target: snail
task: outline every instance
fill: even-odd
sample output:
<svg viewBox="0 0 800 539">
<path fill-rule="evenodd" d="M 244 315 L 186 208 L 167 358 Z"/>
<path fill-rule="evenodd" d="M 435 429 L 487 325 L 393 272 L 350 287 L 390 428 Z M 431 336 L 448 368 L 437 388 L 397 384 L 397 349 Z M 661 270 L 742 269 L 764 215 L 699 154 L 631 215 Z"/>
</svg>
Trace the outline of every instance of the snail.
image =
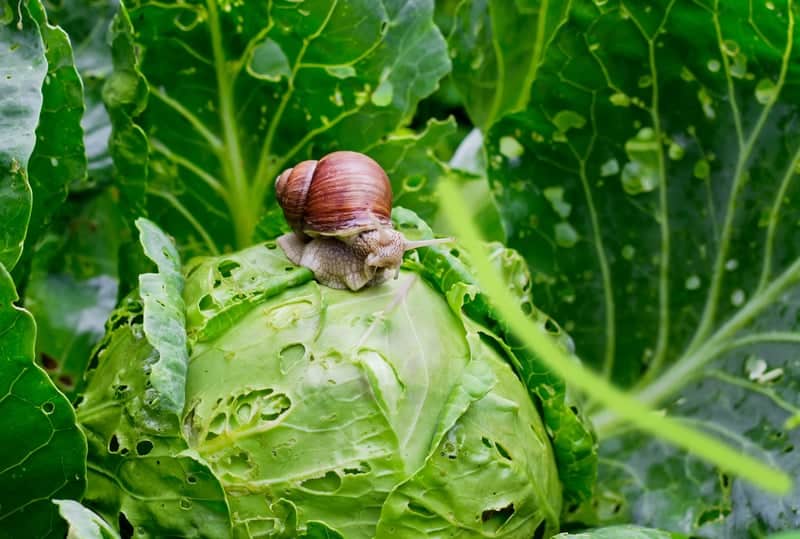
<svg viewBox="0 0 800 539">
<path fill-rule="evenodd" d="M 293 231 L 278 238 L 277 242 L 291 262 L 312 270 L 318 282 L 332 288 L 356 290 L 380 284 L 398 275 L 404 252 L 409 250 L 450 241 L 446 239 L 408 241 L 391 223 L 392 192 L 388 176 L 378 163 L 363 154 L 349 151 L 336 151 L 317 160 L 303 161 L 281 173 L 275 181 L 276 196 L 287 222 Z"/>
</svg>

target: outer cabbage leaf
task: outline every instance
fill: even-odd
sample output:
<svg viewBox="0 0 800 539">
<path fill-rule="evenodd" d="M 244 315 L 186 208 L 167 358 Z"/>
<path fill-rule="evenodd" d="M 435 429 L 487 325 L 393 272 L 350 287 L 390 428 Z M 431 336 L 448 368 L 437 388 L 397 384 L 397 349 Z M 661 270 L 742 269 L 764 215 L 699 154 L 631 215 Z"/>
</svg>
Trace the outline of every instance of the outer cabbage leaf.
<svg viewBox="0 0 800 539">
<path fill-rule="evenodd" d="M 526 385 L 531 396 L 541 404 L 541 412 L 553 445 L 566 500 L 572 504 L 586 499 L 592 494 L 597 468 L 597 443 L 588 421 L 583 417 L 571 396 L 567 395 L 564 381 L 553 375 L 523 346 L 514 344 L 513 337 L 493 310 L 469 269 L 469 262 L 460 250 L 434 246 L 422 249 L 407 259 L 406 265 L 416 270 L 429 282 L 447 296 L 456 310 L 465 314 L 482 327 L 481 332 L 494 338 L 500 347 L 504 347 L 516 372 Z M 529 313 L 539 326 L 561 340 L 565 349 L 572 349 L 571 338 L 563 333 L 556 323 L 534 306 L 530 295 L 531 281 L 526 264 L 517 253 L 496 244 L 492 258 L 519 299 L 522 309 Z M 425 239 L 434 237 L 429 227 L 414 214 L 402 208 L 396 208 L 393 213 L 395 223 L 410 239 Z"/>
<path fill-rule="evenodd" d="M 86 442 L 75 422 L 75 414 L 68 400 L 54 387 L 45 373 L 34 364 L 35 323 L 30 313 L 13 305 L 17 298 L 12 278 L 0 263 L 0 461 L 2 465 L 0 472 L 0 529 L 5 537 L 63 537 L 64 527 L 50 498 L 55 497 L 80 498 L 86 486 Z"/>
<path fill-rule="evenodd" d="M 42 105 L 42 85 L 47 73 L 47 62 L 44 55 L 44 46 L 39 28 L 25 7 L 18 9 L 18 1 L 3 0 L 0 4 L 0 77 L 0 165 L 0 220 L 3 224 L 0 234 L 0 263 L 10 269 L 14 267 L 21 254 L 31 212 L 32 202 L 31 190 L 28 180 L 28 165 L 36 140 L 35 133 Z"/>
<path fill-rule="evenodd" d="M 109 320 L 107 327 L 109 331 L 94 355 L 90 381 L 78 409 L 78 419 L 86 434 L 89 444 L 89 482 L 84 502 L 107 521 L 117 526 L 117 530 L 135 527 L 138 537 L 162 537 L 171 536 L 221 538 L 230 537 L 230 517 L 224 493 L 217 479 L 204 462 L 196 456 L 185 452 L 188 447 L 178 432 L 164 428 L 163 412 L 148 405 L 150 397 L 149 370 L 159 355 L 146 339 L 143 328 L 143 305 L 138 297 L 132 296 L 125 299 Z"/>
<path fill-rule="evenodd" d="M 558 319 L 575 340 L 577 354 L 625 386 L 636 384 L 637 397 L 709 430 L 797 476 L 799 466 L 796 394 L 800 377 L 796 363 L 798 282 L 800 278 L 800 247 L 795 227 L 800 217 L 796 172 L 800 154 L 794 123 L 797 110 L 798 6 L 790 2 L 675 2 L 652 4 L 618 1 L 599 2 L 572 1 L 569 17 L 547 48 L 526 111 L 509 116 L 494 127 L 488 137 L 490 176 L 511 242 L 529 261 L 540 305 Z M 613 437 L 615 418 L 600 412 L 594 418 L 607 458 L 601 478 L 599 517 L 614 520 L 631 516 L 637 523 L 703 536 L 740 536 L 797 526 L 800 512 L 800 490 L 775 500 L 677 451 L 633 433 Z"/>
<path fill-rule="evenodd" d="M 114 58 L 122 76 L 113 75 L 108 86 L 124 99 L 107 99 L 116 131 L 123 140 L 129 134 L 134 142 L 112 142 L 115 164 L 124 181 L 147 189 L 151 214 L 170 221 L 170 229 L 190 253 L 217 253 L 228 247 L 250 245 L 257 222 L 265 210 L 274 205 L 271 187 L 278 172 L 300 160 L 321 155 L 335 149 L 362 150 L 372 146 L 410 116 L 418 100 L 434 90 L 440 77 L 450 69 L 444 42 L 432 20 L 432 0 L 396 0 L 345 2 L 312 1 L 299 4 L 286 0 L 270 2 L 199 2 L 170 4 L 145 0 L 126 1 L 133 27 L 127 25 L 127 14 L 122 12 L 115 26 L 115 49 L 127 51 Z M 149 103 L 140 116 L 140 82 L 132 52 L 140 51 L 140 68 L 150 85 Z M 133 122 L 134 118 L 149 140 L 149 155 Z"/>
</svg>

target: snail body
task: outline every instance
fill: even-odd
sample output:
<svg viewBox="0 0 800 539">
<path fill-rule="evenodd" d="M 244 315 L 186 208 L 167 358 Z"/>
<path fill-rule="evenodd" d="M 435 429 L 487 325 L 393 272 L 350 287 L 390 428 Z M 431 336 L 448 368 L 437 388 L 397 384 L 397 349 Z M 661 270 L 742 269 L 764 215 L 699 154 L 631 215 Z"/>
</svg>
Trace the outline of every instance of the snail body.
<svg viewBox="0 0 800 539">
<path fill-rule="evenodd" d="M 392 187 L 385 172 L 374 160 L 358 152 L 338 151 L 327 155 L 318 161 L 304 161 L 280 174 L 276 180 L 276 195 L 285 217 L 293 231 L 278 238 L 278 243 L 292 263 L 309 268 L 320 283 L 333 288 L 347 288 L 355 290 L 380 284 L 397 275 L 405 251 L 449 240 L 408 241 L 400 232 L 394 229 L 391 220 Z"/>
</svg>

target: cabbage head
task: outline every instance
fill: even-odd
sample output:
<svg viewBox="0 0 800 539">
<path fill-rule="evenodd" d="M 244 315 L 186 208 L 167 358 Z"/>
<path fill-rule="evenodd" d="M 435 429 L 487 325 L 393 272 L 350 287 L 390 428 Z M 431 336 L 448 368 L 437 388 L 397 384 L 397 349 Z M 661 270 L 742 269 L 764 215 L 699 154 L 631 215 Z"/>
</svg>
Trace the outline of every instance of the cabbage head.
<svg viewBox="0 0 800 539">
<path fill-rule="evenodd" d="M 79 417 L 90 444 L 89 489 L 85 502 L 133 537 L 336 537 L 353 538 L 490 537 L 515 538 L 548 537 L 557 532 L 565 496 L 563 463 L 556 460 L 553 424 L 545 424 L 537 407 L 547 406 L 520 380 L 520 356 L 500 336 L 501 330 L 466 314 L 479 296 L 464 267 L 445 249 L 414 255 L 395 281 L 355 293 L 318 285 L 307 270 L 293 266 L 272 241 L 236 253 L 194 260 L 182 267 L 168 237 L 148 223 L 139 221 L 145 253 L 158 264 L 158 272 L 140 276 L 140 289 L 125 299 L 108 324 L 108 333 L 98 349 Z M 578 452 L 591 449 L 593 438 L 572 421 L 572 469 Z"/>
</svg>

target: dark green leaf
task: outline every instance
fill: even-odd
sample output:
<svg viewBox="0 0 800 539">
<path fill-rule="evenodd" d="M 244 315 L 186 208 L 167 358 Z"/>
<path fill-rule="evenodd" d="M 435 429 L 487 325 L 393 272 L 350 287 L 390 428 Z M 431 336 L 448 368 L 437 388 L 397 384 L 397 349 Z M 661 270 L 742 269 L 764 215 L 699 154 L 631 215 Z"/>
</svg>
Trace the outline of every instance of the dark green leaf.
<svg viewBox="0 0 800 539">
<path fill-rule="evenodd" d="M 231 247 L 250 245 L 259 218 L 272 204 L 272 185 L 279 172 L 299 161 L 339 149 L 362 150 L 373 146 L 410 116 L 417 102 L 435 89 L 438 79 L 450 69 L 444 42 L 432 20 L 432 0 L 400 0 L 340 2 L 314 1 L 298 5 L 292 1 L 185 4 L 132 0 L 127 4 L 143 71 L 152 91 L 146 111 L 137 117 L 128 104 L 141 104 L 138 80 L 131 54 L 134 34 L 126 25 L 127 17 L 123 12 L 115 25 L 115 52 L 118 71 L 109 81 L 106 94 L 116 132 L 127 142 L 111 142 L 121 180 L 141 186 L 149 173 L 148 191 L 151 214 L 166 223 L 188 252 L 216 253 Z M 151 149 L 148 168 L 145 147 L 138 133 L 131 139 L 133 117 L 146 131 Z M 111 88 L 124 98 L 113 97 Z M 116 117 L 127 106 L 129 112 Z"/>
<path fill-rule="evenodd" d="M 144 318 L 143 327 L 147 340 L 157 353 L 157 360 L 148 368 L 152 394 L 147 400 L 147 405 L 178 416 L 183 413 L 188 355 L 186 335 L 186 317 L 183 296 L 184 280 L 181 270 L 180 257 L 173 241 L 151 221 L 141 218 L 135 222 L 140 234 L 140 241 L 145 253 L 158 267 L 158 272 L 139 275 L 140 296 L 143 302 Z"/>
<path fill-rule="evenodd" d="M 48 70 L 42 87 L 43 101 L 36 133 L 36 142 L 28 167 L 28 174 L 33 196 L 33 206 L 26 239 L 26 246 L 33 246 L 66 197 L 69 185 L 85 180 L 87 163 L 81 121 L 84 112 L 83 86 L 74 61 L 72 49 L 68 36 L 61 28 L 50 25 L 40 0 L 29 0 L 27 4 L 31 14 L 39 26 L 44 44 Z"/>
<path fill-rule="evenodd" d="M 796 180 L 800 141 L 794 127 L 798 111 L 798 6 L 791 3 L 690 2 L 650 3 L 573 1 L 568 19 L 546 50 L 526 110 L 503 119 L 488 136 L 490 175 L 512 245 L 522 252 L 531 266 L 537 303 L 559 320 L 575 340 L 577 354 L 625 386 L 636 384 L 638 398 L 709 431 L 797 477 L 800 472 L 800 433 L 792 421 L 800 415 L 796 399 L 800 378 L 797 362 L 798 324 L 800 185 Z M 629 516 L 639 523 L 704 536 L 737 537 L 799 525 L 800 490 L 782 499 L 771 498 L 678 451 L 632 433 L 619 433 L 610 414 L 599 412 L 593 417 L 605 447 L 599 499 L 621 507 L 614 520 Z"/>
<path fill-rule="evenodd" d="M 524 108 L 544 49 L 563 20 L 570 3 L 550 0 L 463 0 L 453 15 L 453 25 L 448 36 L 448 42 L 453 60 L 453 79 L 462 96 L 473 124 L 486 131 L 506 113 Z"/>
<path fill-rule="evenodd" d="M 230 537 L 230 519 L 224 493 L 218 480 L 203 461 L 194 455 L 183 452 L 188 448 L 177 430 L 164 429 L 164 412 L 148 405 L 155 396 L 151 387 L 149 371 L 160 356 L 144 336 L 142 306 L 138 297 L 126 298 L 108 322 L 109 333 L 94 355 L 93 363 L 96 367 L 78 410 L 78 418 L 87 436 L 89 444 L 89 484 L 84 502 L 110 523 L 126 523 L 142 530 L 143 537 L 197 537 L 220 538 Z"/>
<path fill-rule="evenodd" d="M 54 387 L 45 373 L 33 363 L 36 328 L 33 318 L 27 311 L 14 306 L 17 296 L 13 282 L 5 268 L 0 264 L 0 464 L 0 529 L 6 537 L 63 537 L 64 524 L 58 519 L 56 507 L 49 501 L 51 497 L 80 499 L 86 485 L 86 442 L 75 421 L 75 414 L 68 400 Z"/>
<path fill-rule="evenodd" d="M 36 140 L 35 133 L 42 105 L 42 87 L 47 71 L 47 62 L 44 55 L 44 46 L 39 28 L 26 9 L 13 0 L 1 0 L 0 5 L 0 135 L 0 223 L 0 263 L 12 270 L 21 254 L 30 216 L 32 203 L 31 190 L 28 180 L 28 165 Z"/>
<path fill-rule="evenodd" d="M 68 539 L 120 539 L 120 535 L 107 523 L 101 518 L 78 502 L 71 500 L 52 500 L 58 507 L 60 515 L 68 524 L 68 531 L 67 535 Z"/>
</svg>

